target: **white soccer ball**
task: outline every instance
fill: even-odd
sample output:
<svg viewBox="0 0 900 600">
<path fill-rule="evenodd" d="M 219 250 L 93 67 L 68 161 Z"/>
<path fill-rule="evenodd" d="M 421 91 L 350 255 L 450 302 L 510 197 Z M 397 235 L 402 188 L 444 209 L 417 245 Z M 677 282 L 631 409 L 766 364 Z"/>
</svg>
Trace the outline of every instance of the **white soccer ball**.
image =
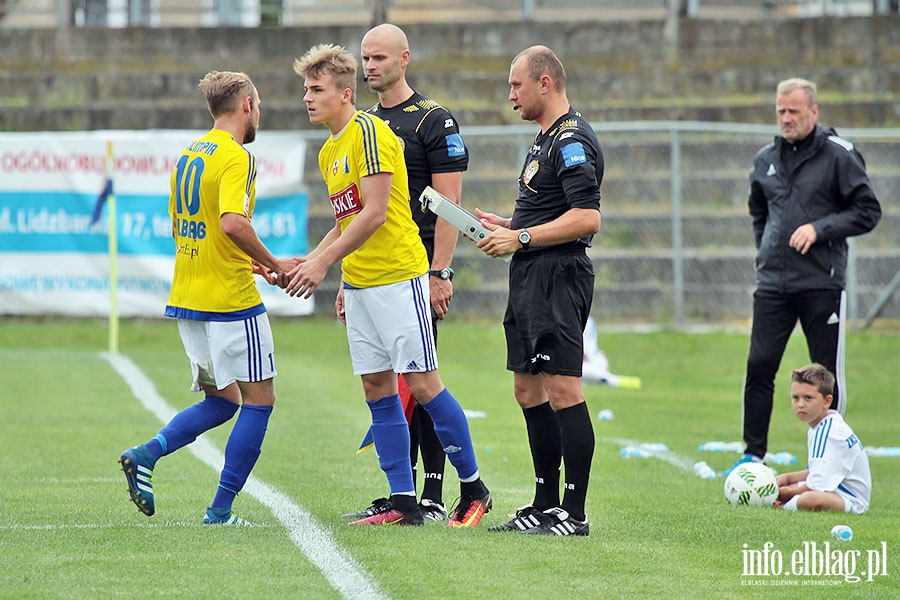
<svg viewBox="0 0 900 600">
<path fill-rule="evenodd" d="M 726 479 L 724 486 L 724 496 L 732 505 L 773 506 L 778 497 L 778 488 L 774 472 L 762 463 L 749 462 L 739 465 L 733 469 Z"/>
</svg>

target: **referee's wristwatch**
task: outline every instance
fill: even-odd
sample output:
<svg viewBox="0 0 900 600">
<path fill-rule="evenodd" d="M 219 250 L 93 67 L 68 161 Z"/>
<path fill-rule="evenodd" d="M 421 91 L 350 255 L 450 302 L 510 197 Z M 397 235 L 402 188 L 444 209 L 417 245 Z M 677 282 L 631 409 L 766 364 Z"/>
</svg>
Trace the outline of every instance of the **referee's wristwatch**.
<svg viewBox="0 0 900 600">
<path fill-rule="evenodd" d="M 454 274 L 453 268 L 444 268 L 437 270 L 438 269 L 428 271 L 429 276 L 438 277 L 443 280 L 452 281 Z"/>
<path fill-rule="evenodd" d="M 522 250 L 523 249 L 528 251 L 531 240 L 531 235 L 526 228 L 520 230 L 518 236 L 518 240 L 522 246 Z"/>
</svg>

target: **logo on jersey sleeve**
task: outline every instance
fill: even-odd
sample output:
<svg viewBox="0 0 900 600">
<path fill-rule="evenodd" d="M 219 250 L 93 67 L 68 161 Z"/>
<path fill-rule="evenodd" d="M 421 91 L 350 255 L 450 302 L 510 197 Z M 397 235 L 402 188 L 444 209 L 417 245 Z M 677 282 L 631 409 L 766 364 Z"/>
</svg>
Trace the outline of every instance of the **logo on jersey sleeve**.
<svg viewBox="0 0 900 600">
<path fill-rule="evenodd" d="M 448 150 L 448 156 L 455 157 L 464 156 L 466 153 L 466 149 L 463 141 L 460 135 L 456 133 L 445 136 L 445 138 Z"/>
<path fill-rule="evenodd" d="M 573 142 L 562 147 L 561 149 L 564 161 L 566 167 L 571 167 L 575 165 L 587 163 L 587 158 L 584 148 L 581 142 Z"/>
<path fill-rule="evenodd" d="M 336 220 L 340 220 L 359 213 L 362 209 L 361 195 L 355 182 L 343 190 L 330 196 L 330 200 Z"/>
</svg>

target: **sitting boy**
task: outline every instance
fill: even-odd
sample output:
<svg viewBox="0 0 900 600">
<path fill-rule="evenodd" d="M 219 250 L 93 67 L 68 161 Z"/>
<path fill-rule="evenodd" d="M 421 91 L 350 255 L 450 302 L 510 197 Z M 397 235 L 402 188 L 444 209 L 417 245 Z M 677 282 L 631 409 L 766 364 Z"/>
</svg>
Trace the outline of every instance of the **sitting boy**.
<svg viewBox="0 0 900 600">
<path fill-rule="evenodd" d="M 835 381 L 834 376 L 822 365 L 815 363 L 792 371 L 790 393 L 794 414 L 809 425 L 808 438 L 808 466 L 806 470 L 778 475 L 776 480 L 779 487 L 779 500 L 785 510 L 836 511 L 861 514 L 868 510 L 871 492 L 871 476 L 867 456 L 860 441 L 838 412 L 830 409 Z"/>
</svg>

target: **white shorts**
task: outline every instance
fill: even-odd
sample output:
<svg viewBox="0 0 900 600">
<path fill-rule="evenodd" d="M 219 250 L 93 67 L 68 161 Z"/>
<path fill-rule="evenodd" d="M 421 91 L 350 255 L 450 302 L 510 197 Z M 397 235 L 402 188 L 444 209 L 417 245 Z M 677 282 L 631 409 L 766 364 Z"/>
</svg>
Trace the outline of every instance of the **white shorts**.
<svg viewBox="0 0 900 600">
<path fill-rule="evenodd" d="M 844 500 L 845 507 L 843 512 L 854 514 L 864 514 L 868 511 L 868 506 L 856 498 L 839 490 L 834 491 Z"/>
<path fill-rule="evenodd" d="M 392 370 L 397 373 L 424 372 L 437 369 L 438 365 L 432 326 L 428 274 L 415 279 L 371 288 L 344 288 L 344 296 L 347 333 L 354 374 L 362 375 Z"/>
<path fill-rule="evenodd" d="M 223 322 L 178 319 L 178 328 L 187 355 L 191 363 L 193 378 L 192 391 L 201 391 L 201 384 L 213 386 L 220 390 L 237 381 L 256 382 L 273 378 L 276 374 L 274 359 L 274 343 L 271 328 L 266 313 L 240 320 Z"/>
<path fill-rule="evenodd" d="M 837 488 L 833 493 L 837 494 L 844 502 L 844 512 L 854 514 L 863 514 L 867 512 L 868 506 L 852 496 Z M 798 511 L 798 504 L 801 494 L 797 494 L 782 506 L 783 510 Z M 805 482 L 798 482 L 805 486 Z"/>
</svg>

